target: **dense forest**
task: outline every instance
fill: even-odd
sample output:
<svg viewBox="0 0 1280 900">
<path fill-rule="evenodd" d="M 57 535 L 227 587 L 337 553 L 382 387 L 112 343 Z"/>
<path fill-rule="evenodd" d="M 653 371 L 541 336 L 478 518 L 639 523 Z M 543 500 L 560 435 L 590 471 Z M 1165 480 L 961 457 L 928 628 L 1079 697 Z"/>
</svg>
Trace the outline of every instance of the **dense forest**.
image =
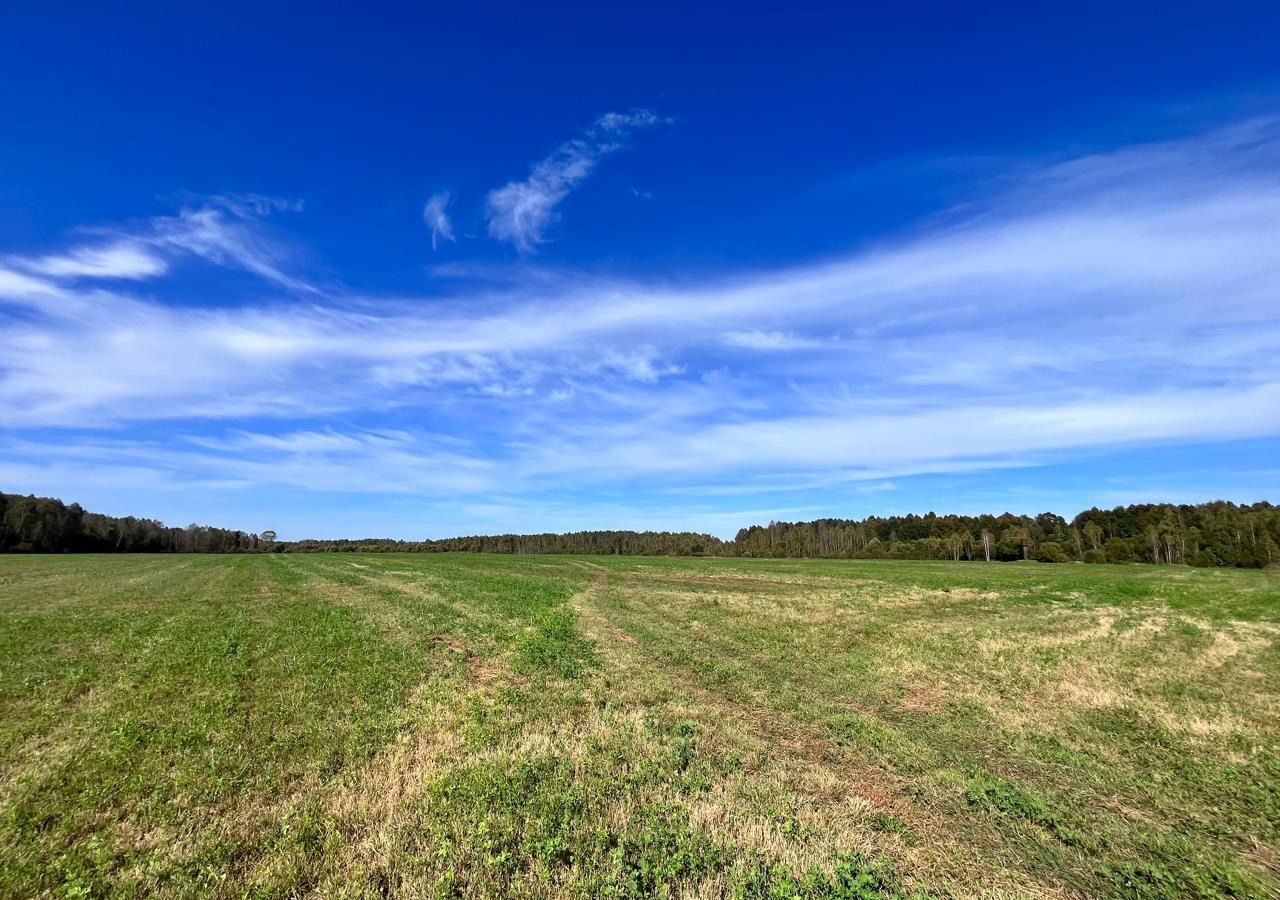
<svg viewBox="0 0 1280 900">
<path fill-rule="evenodd" d="M 913 559 L 1111 563 L 1139 562 L 1172 565 L 1259 567 L 1280 563 L 1280 509 L 1265 501 L 1246 506 L 1223 501 L 1193 505 L 1147 504 L 1083 511 L 1069 521 L 1056 514 L 959 516 L 934 514 L 868 518 L 861 520 L 827 519 L 797 523 L 775 522 L 743 528 L 731 542 L 710 535 L 682 532 L 588 531 L 564 534 L 477 536 L 418 541 L 385 539 L 277 541 L 273 531 L 256 534 L 204 526 L 168 527 L 155 520 L 101 515 L 49 498 L 0 494 L 0 552 L 433 552 L 544 553 L 878 559 Z"/>
<path fill-rule="evenodd" d="M 272 547 L 274 535 L 268 532 L 261 536 L 238 531 L 194 525 L 183 528 L 169 527 L 156 520 L 130 517 L 116 517 L 87 512 L 78 504 L 67 505 L 56 499 L 0 493 L 0 552 L 234 552 L 257 551 Z"/>
<path fill-rule="evenodd" d="M 1198 505 L 1146 504 L 1083 511 L 1069 521 L 1051 512 L 1032 517 L 1007 514 L 996 516 L 915 515 L 857 520 L 826 519 L 801 523 L 774 523 L 742 529 L 728 546 L 738 556 L 926 559 L 1114 563 L 1137 562 L 1179 565 L 1261 567 L 1280 560 L 1280 509 L 1267 502 L 1245 505 L 1217 501 Z"/>
</svg>

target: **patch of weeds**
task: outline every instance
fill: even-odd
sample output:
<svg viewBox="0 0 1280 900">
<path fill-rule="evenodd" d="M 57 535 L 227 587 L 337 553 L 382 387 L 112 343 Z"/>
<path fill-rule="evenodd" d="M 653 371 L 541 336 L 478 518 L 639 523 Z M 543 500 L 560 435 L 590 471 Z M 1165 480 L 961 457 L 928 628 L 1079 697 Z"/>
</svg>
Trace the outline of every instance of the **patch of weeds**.
<svg viewBox="0 0 1280 900">
<path fill-rule="evenodd" d="M 798 875 L 783 865 L 757 866 L 748 872 L 743 882 L 732 894 L 737 900 L 887 900 L 922 900 L 931 896 L 925 888 L 905 888 L 899 880 L 886 859 L 870 859 L 860 854 L 854 853 L 839 857 L 830 873 L 817 868 L 804 875 Z"/>
<path fill-rule="evenodd" d="M 615 762 L 622 761 L 631 770 L 633 781 L 648 783 L 667 782 L 680 794 L 695 795 L 704 792 L 714 776 L 725 774 L 738 766 L 737 759 L 712 759 L 699 755 L 697 741 L 698 725 L 685 719 L 670 724 L 657 719 L 648 719 L 645 724 L 645 732 L 659 751 L 653 755 L 641 754 L 639 758 L 626 761 L 628 751 L 624 744 L 605 745 L 614 755 Z M 634 747 L 629 752 L 634 755 Z"/>
<path fill-rule="evenodd" d="M 620 835 L 606 837 L 600 849 L 606 849 L 606 867 L 595 876 L 597 883 L 584 885 L 589 896 L 640 898 L 660 895 L 668 886 L 723 870 L 733 858 L 732 854 L 703 834 L 689 828 L 686 809 L 669 805 L 653 805 L 634 813 Z"/>
<path fill-rule="evenodd" d="M 437 862 L 448 870 L 437 877 L 463 894 L 480 890 L 512 891 L 520 881 L 544 879 L 572 864 L 583 876 L 583 896 L 633 898 L 655 896 L 660 888 L 721 870 L 733 859 L 729 852 L 689 825 L 687 808 L 663 800 L 644 803 L 630 813 L 620 826 L 609 813 L 615 798 L 627 792 L 619 772 L 590 759 L 585 771 L 578 771 L 568 759 L 547 757 L 507 763 L 499 761 L 457 770 L 434 783 L 426 826 L 441 854 Z"/>
<path fill-rule="evenodd" d="M 868 827 L 877 832 L 897 835 L 909 846 L 914 846 L 919 843 L 919 839 L 908 825 L 896 816 L 890 813 L 880 810 L 869 813 L 865 820 Z"/>
<path fill-rule="evenodd" d="M 533 631 L 518 637 L 512 663 L 518 671 L 552 673 L 564 678 L 576 678 L 596 660 L 591 643 L 577 630 L 573 612 L 564 607 L 539 612 L 532 621 Z"/>
<path fill-rule="evenodd" d="M 769 792 L 767 796 L 754 798 L 755 803 L 754 810 L 758 815 L 773 822 L 782 836 L 791 841 L 806 841 L 818 835 L 818 830 L 804 824 L 800 818 L 798 798 L 787 792 Z"/>
<path fill-rule="evenodd" d="M 1155 751 L 1166 753 L 1176 748 L 1176 742 L 1171 733 L 1158 723 L 1131 707 L 1106 707 L 1083 711 L 1080 719 L 1096 732 L 1117 742 L 1129 750 L 1147 749 L 1148 753 Z"/>
<path fill-rule="evenodd" d="M 1209 706 L 1221 702 L 1224 698 L 1221 686 L 1213 681 L 1202 676 L 1188 677 L 1181 674 L 1160 680 L 1153 685 L 1153 693 L 1168 704 L 1189 706 L 1197 703 Z"/>
<path fill-rule="evenodd" d="M 1237 870 L 1221 867 L 1212 869 L 1192 868 L 1168 869 L 1156 864 L 1139 863 L 1126 863 L 1105 868 L 1100 872 L 1115 896 L 1124 900 L 1218 900 L 1222 898 L 1261 898 L 1265 896 L 1245 882 Z"/>
<path fill-rule="evenodd" d="M 1082 834 L 1066 825 L 1059 814 L 1054 810 L 1038 795 L 1022 788 L 1014 782 L 985 772 L 979 772 L 970 778 L 964 793 L 965 798 L 971 806 L 996 811 L 1006 816 L 1025 820 L 1041 827 L 1068 846 L 1078 846 L 1083 843 Z"/>
<path fill-rule="evenodd" d="M 828 724 L 840 744 L 878 751 L 882 753 L 887 752 L 893 742 L 893 736 L 890 730 L 869 716 L 854 713 L 834 717 L 828 720 Z"/>
<path fill-rule="evenodd" d="M 102 896 L 108 892 L 111 883 L 110 878 L 118 863 L 107 841 L 100 835 L 90 835 L 75 847 L 60 855 L 50 867 L 62 876 L 53 891 L 54 896 L 61 898 L 84 898 Z"/>
<path fill-rule="evenodd" d="M 1096 781 L 1099 777 L 1103 765 L 1096 753 L 1069 746 L 1058 735 L 1039 732 L 1030 732 L 1023 737 L 1030 753 L 1043 759 L 1047 762 L 1072 770 L 1077 778 L 1087 778 Z"/>
<path fill-rule="evenodd" d="M 695 750 L 696 724 L 686 721 L 679 721 L 672 726 L 671 733 L 674 739 L 672 743 L 672 763 L 676 771 L 685 773 L 693 759 Z"/>
</svg>

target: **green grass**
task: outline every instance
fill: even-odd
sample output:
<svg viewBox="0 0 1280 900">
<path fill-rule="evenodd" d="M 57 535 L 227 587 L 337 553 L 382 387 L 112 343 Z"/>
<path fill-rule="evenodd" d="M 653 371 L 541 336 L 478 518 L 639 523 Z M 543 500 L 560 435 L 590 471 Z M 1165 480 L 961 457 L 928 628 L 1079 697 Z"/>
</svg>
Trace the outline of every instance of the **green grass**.
<svg viewBox="0 0 1280 900">
<path fill-rule="evenodd" d="M 339 554 L 306 556 L 0 557 L 0 896 L 806 897 L 1057 896 L 1157 898 L 1280 897 L 1280 579 L 1269 572 L 1060 565 Z"/>
</svg>

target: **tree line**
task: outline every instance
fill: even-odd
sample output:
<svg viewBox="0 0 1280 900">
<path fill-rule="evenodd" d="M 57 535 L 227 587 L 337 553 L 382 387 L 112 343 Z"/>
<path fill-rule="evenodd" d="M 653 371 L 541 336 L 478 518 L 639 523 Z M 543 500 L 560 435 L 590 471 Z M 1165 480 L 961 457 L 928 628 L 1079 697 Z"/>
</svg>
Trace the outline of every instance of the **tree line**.
<svg viewBox="0 0 1280 900">
<path fill-rule="evenodd" d="M 301 540 L 284 544 L 289 550 L 300 552 L 465 552 L 519 554 L 574 554 L 597 555 L 684 556 L 725 555 L 726 542 L 714 536 L 688 532 L 583 531 L 574 533 L 514 534 L 457 537 L 433 540 L 411 541 L 388 539 Z"/>
<path fill-rule="evenodd" d="M 446 552 L 878 559 L 1116 563 L 1139 562 L 1167 565 L 1263 567 L 1280 562 L 1280 509 L 1265 501 L 1244 506 L 1222 501 L 1191 505 L 1143 504 L 1082 511 L 1069 521 L 1058 515 L 915 515 L 770 523 L 741 529 L 732 541 L 690 532 L 585 531 L 563 534 L 466 536 L 434 540 L 359 539 L 278 541 L 274 532 L 251 533 L 205 526 L 169 527 L 156 520 L 101 515 L 51 498 L 0 494 L 0 552 Z"/>
<path fill-rule="evenodd" d="M 1263 567 L 1280 560 L 1280 509 L 1267 502 L 1245 505 L 1216 501 L 1196 505 L 1140 504 L 1101 510 L 1096 507 L 1078 514 L 1069 522 L 1053 512 L 1032 516 L 999 515 L 962 516 L 933 514 L 867 518 L 862 520 L 825 519 L 798 523 L 773 522 L 740 530 L 731 545 L 733 555 L 753 557 L 930 559 L 1110 563 L 1139 562 L 1174 565 Z"/>
<path fill-rule="evenodd" d="M 167 526 L 154 519 L 109 516 L 85 511 L 77 502 L 67 505 L 57 499 L 0 493 L 0 552 L 54 553 L 73 552 L 111 553 L 116 552 L 251 552 L 274 548 L 270 531 L 262 535 L 193 524 L 183 528 Z"/>
</svg>

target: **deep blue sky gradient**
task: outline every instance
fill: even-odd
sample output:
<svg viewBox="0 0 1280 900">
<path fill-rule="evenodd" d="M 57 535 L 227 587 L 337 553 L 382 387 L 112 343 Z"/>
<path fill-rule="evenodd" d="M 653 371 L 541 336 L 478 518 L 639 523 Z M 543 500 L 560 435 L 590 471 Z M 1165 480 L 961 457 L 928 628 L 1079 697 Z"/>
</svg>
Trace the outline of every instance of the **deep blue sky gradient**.
<svg viewBox="0 0 1280 900">
<path fill-rule="evenodd" d="M 763 7 L 645 4 L 628 8 L 479 4 L 52 4 L 7 3 L 0 38 L 0 266 L 31 275 L 36 260 L 124 236 L 152 247 L 154 222 L 226 197 L 283 197 L 301 209 L 245 218 L 245 231 L 315 290 L 297 291 L 220 257 L 166 247 L 164 276 L 57 282 L 81 293 L 100 285 L 131 299 L 113 325 L 183 311 L 326 310 L 409 318 L 429 332 L 432 309 L 535 310 L 586 290 L 602 305 L 613 302 L 603 285 L 707 292 L 929 241 L 955 230 L 1109 204 L 1130 189 L 1159 205 L 1165 154 L 1129 170 L 1123 161 L 1133 148 L 1193 147 L 1176 171 L 1189 197 L 1211 198 L 1246 175 L 1254 197 L 1274 189 L 1280 7 L 1273 4 L 797 4 Z M 947 307 L 967 281 L 853 321 L 838 303 L 812 315 L 728 313 L 695 335 L 680 326 L 681 300 L 663 324 L 549 338 L 532 350 L 449 350 L 412 379 L 331 349 L 285 364 L 247 350 L 249 362 L 210 361 L 206 382 L 159 397 L 79 396 L 98 363 L 85 357 L 84 321 L 0 298 L 0 354 L 0 490 L 57 494 L 101 509 L 304 535 L 440 536 L 459 532 L 577 527 L 698 527 L 726 535 L 755 520 L 910 511 L 1076 511 L 1081 505 L 1153 499 L 1276 498 L 1280 427 L 1219 425 L 1143 442 L 1129 433 L 1041 443 L 1010 453 L 968 449 L 951 472 L 853 462 L 867 471 L 834 487 L 812 484 L 832 460 L 732 461 L 676 474 L 630 463 L 585 478 L 532 461 L 568 447 L 598 458 L 638 444 L 624 426 L 673 407 L 675 386 L 699 392 L 698 408 L 663 426 L 692 453 L 712 430 L 850 403 L 908 416 L 939 402 L 993 407 L 1082 402 L 1162 390 L 1259 391 L 1259 421 L 1271 421 L 1271 369 L 1238 364 L 1271 348 L 1264 310 L 1275 295 L 1248 288 L 1217 361 L 1189 374 L 1178 364 L 1216 324 L 1212 307 L 1239 286 L 1214 258 L 1170 283 L 1208 286 L 1180 298 L 1188 326 L 1132 365 L 1112 366 L 1099 341 L 1130 329 L 1138 357 L 1151 336 L 1133 323 L 1090 329 L 1091 308 L 1163 308 L 1160 292 L 1065 286 L 1059 271 L 1018 283 L 1026 302 L 976 318 L 972 302 Z M 466 457 L 521 476 L 455 486 L 341 485 L 342 466 L 319 469 L 312 485 L 278 482 L 257 448 L 228 446 L 236 435 L 390 434 L 407 453 L 429 434 L 466 445 Z M 562 201 L 534 254 L 487 236 L 486 196 L 591 127 L 604 113 L 649 110 L 661 121 L 629 132 Z M 1002 356 L 1031 342 L 1052 351 L 1057 330 L 1073 351 L 1069 367 L 1041 359 L 981 381 L 895 377 L 914 341 Z M 209 412 L 205 401 L 245 395 L 245 365 L 282 395 L 325 372 L 347 385 L 368 379 L 367 402 L 300 396 L 294 408 Z M 206 452 L 264 464 L 242 479 L 161 460 L 204 440 Z M 1080 159 L 1115 173 L 1083 195 L 1040 189 Z M 78 385 L 50 387 L 57 375 L 29 368 L 36 333 L 50 356 L 84 361 Z M 457 240 L 432 246 L 422 205 L 443 190 Z M 784 365 L 736 347 L 746 333 L 796 341 Z M 1263 132 L 1220 150 L 1211 135 L 1261 121 Z M 1267 210 L 1227 216 L 1273 235 Z M 760 485 L 788 473 L 804 486 L 779 492 Z M 1038 310 L 1041 283 L 1063 293 Z M 312 466 L 319 450 L 284 462 Z"/>
</svg>

